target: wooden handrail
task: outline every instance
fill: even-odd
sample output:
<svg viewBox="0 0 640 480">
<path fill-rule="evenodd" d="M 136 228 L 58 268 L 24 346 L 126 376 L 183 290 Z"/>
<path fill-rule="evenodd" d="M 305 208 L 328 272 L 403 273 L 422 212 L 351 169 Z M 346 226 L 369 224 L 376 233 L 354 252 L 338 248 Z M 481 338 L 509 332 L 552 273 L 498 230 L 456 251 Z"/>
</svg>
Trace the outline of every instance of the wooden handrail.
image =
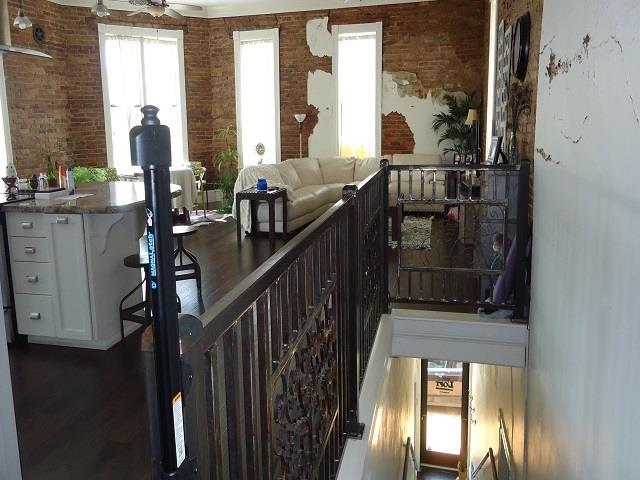
<svg viewBox="0 0 640 480">
<path fill-rule="evenodd" d="M 403 469 L 402 480 L 407 480 L 408 468 L 408 464 L 410 459 L 412 461 L 413 469 L 417 472 L 421 469 L 417 461 L 415 454 L 415 450 L 414 450 L 411 437 L 407 437 L 407 440 L 405 446 L 404 465 Z"/>
<path fill-rule="evenodd" d="M 241 282 L 202 316 L 203 329 L 182 342 L 187 393 L 185 403 L 186 444 L 203 478 L 334 478 L 347 437 L 360 437 L 364 428 L 358 418 L 359 391 L 381 316 L 388 309 L 386 234 L 388 171 L 384 166 L 357 185 L 348 183 L 343 190 L 343 198 Z"/>
<path fill-rule="evenodd" d="M 483 458 L 483 459 L 475 470 L 472 474 L 471 479 L 475 479 L 480 472 L 487 461 L 490 460 L 491 464 L 492 472 L 494 480 L 498 480 L 497 470 L 496 466 L 495 459 L 492 448 L 489 448 L 488 452 Z"/>
</svg>

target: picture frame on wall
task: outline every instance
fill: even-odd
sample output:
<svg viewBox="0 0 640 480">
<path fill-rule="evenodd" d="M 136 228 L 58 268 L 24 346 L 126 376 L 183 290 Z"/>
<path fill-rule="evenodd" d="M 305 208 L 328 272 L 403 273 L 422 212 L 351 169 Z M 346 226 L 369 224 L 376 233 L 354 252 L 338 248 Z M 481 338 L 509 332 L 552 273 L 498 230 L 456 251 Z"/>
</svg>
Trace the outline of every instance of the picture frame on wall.
<svg viewBox="0 0 640 480">
<path fill-rule="evenodd" d="M 492 136 L 486 163 L 494 165 L 501 163 L 506 163 L 506 158 L 502 150 L 502 144 L 503 136 Z M 503 162 L 499 162 L 500 158 L 502 158 Z"/>
</svg>

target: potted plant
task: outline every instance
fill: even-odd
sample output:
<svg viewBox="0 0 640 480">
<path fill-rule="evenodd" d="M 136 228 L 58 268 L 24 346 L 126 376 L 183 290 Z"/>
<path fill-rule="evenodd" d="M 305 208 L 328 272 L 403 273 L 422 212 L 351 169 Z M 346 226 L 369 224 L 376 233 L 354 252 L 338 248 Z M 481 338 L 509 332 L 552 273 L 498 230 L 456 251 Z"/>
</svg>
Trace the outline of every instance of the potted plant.
<svg viewBox="0 0 640 480">
<path fill-rule="evenodd" d="M 234 188 L 237 174 L 235 170 L 237 165 L 238 155 L 237 149 L 233 146 L 236 135 L 236 131 L 230 124 L 216 131 L 216 136 L 224 141 L 225 146 L 215 157 L 214 162 L 219 173 L 218 184 L 224 195 L 224 200 L 223 207 L 219 210 L 223 213 L 231 213 L 233 202 Z"/>
<path fill-rule="evenodd" d="M 46 175 L 49 188 L 54 188 L 58 186 L 58 172 L 57 165 L 50 154 L 45 155 L 46 167 Z"/>
<path fill-rule="evenodd" d="M 445 94 L 443 98 L 449 112 L 441 112 L 435 115 L 432 124 L 432 129 L 441 136 L 438 141 L 438 147 L 445 143 L 443 154 L 453 153 L 455 157 L 456 155 L 464 156 L 473 152 L 474 136 L 474 132 L 473 127 L 465 124 L 469 110 L 480 108 L 480 99 L 474 93 L 470 95 L 459 95 Z"/>
</svg>

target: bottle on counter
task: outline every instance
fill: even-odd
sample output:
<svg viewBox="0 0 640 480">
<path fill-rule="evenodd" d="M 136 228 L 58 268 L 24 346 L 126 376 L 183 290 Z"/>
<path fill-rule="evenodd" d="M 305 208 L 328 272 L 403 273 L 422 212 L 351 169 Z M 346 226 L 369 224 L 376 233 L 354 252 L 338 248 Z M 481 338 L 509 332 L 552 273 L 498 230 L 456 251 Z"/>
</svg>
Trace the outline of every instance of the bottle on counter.
<svg viewBox="0 0 640 480">
<path fill-rule="evenodd" d="M 37 188 L 39 191 L 43 191 L 47 189 L 48 187 L 48 183 L 46 175 L 44 173 L 40 173 L 40 174 L 38 178 L 38 183 Z"/>
<path fill-rule="evenodd" d="M 62 188 L 66 188 L 67 186 L 67 178 L 66 167 L 64 164 L 60 164 L 58 169 L 59 183 L 59 187 Z"/>
<path fill-rule="evenodd" d="M 73 167 L 69 166 L 66 170 L 66 183 L 69 196 L 75 194 L 75 188 L 73 176 Z"/>
</svg>

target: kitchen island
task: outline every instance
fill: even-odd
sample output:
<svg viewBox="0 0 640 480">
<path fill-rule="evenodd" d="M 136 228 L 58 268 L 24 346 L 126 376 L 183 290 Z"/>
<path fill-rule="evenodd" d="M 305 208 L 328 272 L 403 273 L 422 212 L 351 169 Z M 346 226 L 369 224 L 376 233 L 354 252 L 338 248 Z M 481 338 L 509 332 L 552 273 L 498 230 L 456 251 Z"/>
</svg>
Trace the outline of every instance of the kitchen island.
<svg viewBox="0 0 640 480">
<path fill-rule="evenodd" d="M 13 285 L 18 333 L 28 335 L 29 342 L 99 349 L 108 349 L 120 340 L 119 304 L 122 298 L 141 281 L 140 271 L 126 268 L 122 262 L 125 257 L 139 251 L 139 241 L 144 232 L 146 222 L 144 187 L 143 182 L 106 182 L 81 184 L 76 190 L 76 195 L 47 200 L 33 200 L 3 205 L 2 209 L 6 216 L 8 247 Z M 125 334 L 129 334 L 140 325 L 125 321 Z M 182 194 L 180 186 L 171 185 L 172 197 Z M 128 306 L 141 300 L 141 291 L 129 299 Z"/>
</svg>

